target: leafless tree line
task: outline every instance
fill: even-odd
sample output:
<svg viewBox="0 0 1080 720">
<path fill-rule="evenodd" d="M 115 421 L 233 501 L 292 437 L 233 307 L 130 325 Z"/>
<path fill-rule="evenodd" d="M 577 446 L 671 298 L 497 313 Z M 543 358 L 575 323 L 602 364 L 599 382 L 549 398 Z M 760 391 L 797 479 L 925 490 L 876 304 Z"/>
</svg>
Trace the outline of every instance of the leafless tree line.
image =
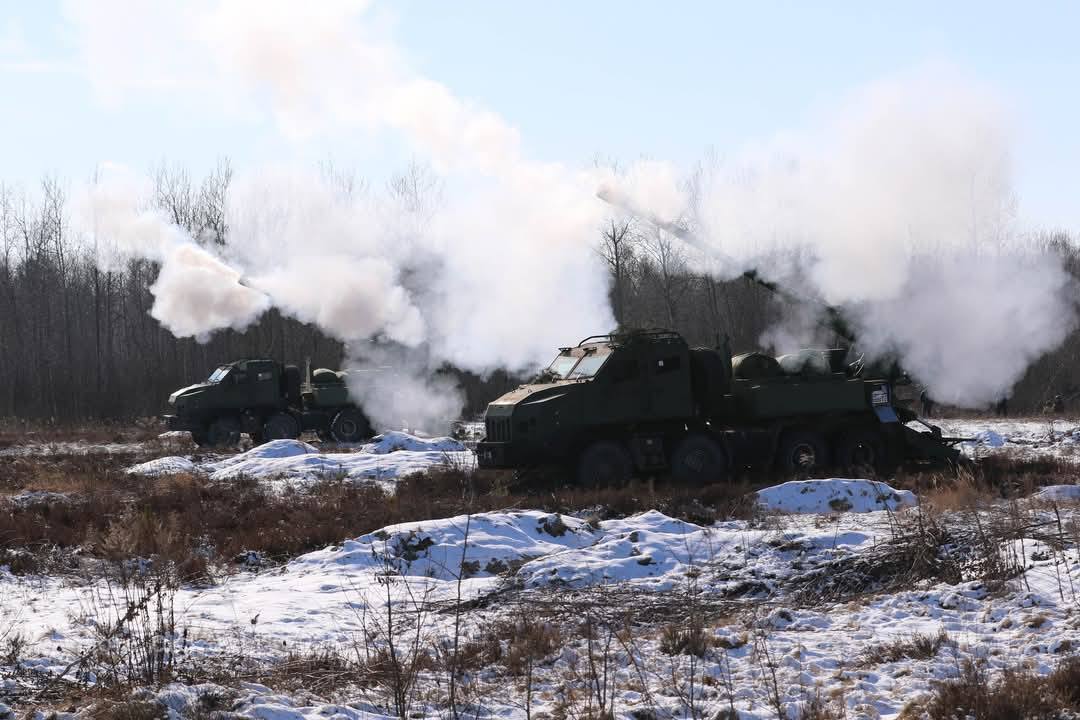
<svg viewBox="0 0 1080 720">
<path fill-rule="evenodd" d="M 135 259 L 107 272 L 95 262 L 94 251 L 72 235 L 70 219 L 71 199 L 65 183 L 49 177 L 32 191 L 0 184 L 0 416 L 64 421 L 153 415 L 162 411 L 169 392 L 204 377 L 216 365 L 237 358 L 263 356 L 299 363 L 309 356 L 315 366 L 339 366 L 344 347 L 314 327 L 271 310 L 245 332 L 221 331 L 205 343 L 175 338 L 149 315 L 153 300 L 149 290 L 159 269 L 151 262 Z M 611 218 L 593 240 L 610 273 L 612 307 L 619 327 L 665 327 L 681 331 L 695 345 L 713 345 L 725 335 L 736 352 L 758 348 L 764 333 L 785 311 L 771 292 L 745 279 L 718 281 L 677 241 L 647 224 L 624 218 Z M 182 169 L 162 165 L 154 175 L 154 202 L 178 225 L 203 244 L 226 245 L 230 236 L 224 207 L 233 173 L 226 161 L 202 178 L 194 178 Z M 1060 392 L 1068 398 L 1080 390 L 1080 333 L 1074 333 L 1060 350 L 1038 360 L 1011 395 L 1013 411 L 1031 410 Z M 474 413 L 518 380 L 501 372 L 488 379 L 451 370 L 458 375 L 468 400 L 467 412 Z M 1041 240 L 1063 256 L 1068 271 L 1080 278 L 1080 252 L 1067 236 L 1058 233 Z M 420 200 L 438 190 L 425 184 L 423 173 L 407 172 L 398 181 L 402 195 Z"/>
</svg>

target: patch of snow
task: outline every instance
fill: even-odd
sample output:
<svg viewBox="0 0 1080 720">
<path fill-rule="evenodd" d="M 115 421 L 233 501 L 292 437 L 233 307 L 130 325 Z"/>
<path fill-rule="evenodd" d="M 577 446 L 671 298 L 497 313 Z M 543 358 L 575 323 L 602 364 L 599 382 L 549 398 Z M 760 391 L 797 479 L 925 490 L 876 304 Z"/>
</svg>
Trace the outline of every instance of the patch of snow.
<svg viewBox="0 0 1080 720">
<path fill-rule="evenodd" d="M 401 451 L 422 452 L 462 452 L 466 450 L 465 445 L 451 437 L 423 438 L 418 437 L 399 431 L 392 431 L 375 436 L 369 443 L 362 445 L 361 452 L 373 454 L 387 454 Z"/>
<path fill-rule="evenodd" d="M 940 425 L 946 436 L 972 438 L 959 446 L 966 455 L 973 457 L 980 455 L 1003 453 L 1024 457 L 1043 457 L 1050 456 L 1080 462 L 1080 428 L 1073 419 L 1049 417 L 1044 419 L 1013 419 L 991 418 L 958 420 L 952 419 L 933 419 L 934 423 Z"/>
<path fill-rule="evenodd" d="M 61 455 L 107 455 L 146 452 L 146 444 L 133 442 L 115 443 L 91 443 L 76 441 L 43 442 L 32 440 L 26 443 L 0 448 L 0 457 L 47 457 Z"/>
<path fill-rule="evenodd" d="M 1040 500 L 1050 502 L 1080 502 L 1080 485 L 1053 485 L 1042 488 L 1031 496 L 1033 500 Z"/>
<path fill-rule="evenodd" d="M 136 475 L 141 475 L 149 477 L 155 477 L 164 475 L 196 473 L 196 465 L 190 458 L 179 456 L 167 456 L 138 464 L 127 468 L 126 473 Z"/>
<path fill-rule="evenodd" d="M 757 503 L 765 509 L 787 513 L 812 514 L 843 512 L 867 512 L 885 510 L 894 510 L 916 504 L 916 497 L 911 491 L 895 489 L 884 482 L 861 479 L 844 479 L 832 478 L 789 482 L 757 491 Z"/>
<path fill-rule="evenodd" d="M 337 570 L 344 567 L 383 569 L 388 565 L 399 574 L 445 580 L 456 579 L 464 559 L 464 575 L 477 577 L 499 575 L 516 569 L 529 560 L 592 544 L 602 535 L 581 520 L 566 516 L 536 511 L 512 511 L 499 513 L 488 513 L 393 525 L 334 547 L 300 556 L 290 564 L 295 568 L 327 567 Z"/>
<path fill-rule="evenodd" d="M 974 434 L 975 442 L 984 446 L 996 448 L 1002 448 L 1005 444 L 1005 440 L 1003 436 L 993 430 L 987 429 Z"/>
<path fill-rule="evenodd" d="M 6 499 L 13 505 L 17 507 L 25 507 L 31 505 L 47 504 L 51 505 L 58 504 L 64 504 L 72 502 L 74 498 L 72 494 L 59 492 L 47 491 L 25 491 L 20 493 L 8 496 Z"/>
<path fill-rule="evenodd" d="M 271 441 L 234 455 L 195 461 L 188 457 L 163 457 L 128 468 L 128 473 L 152 476 L 179 473 L 202 473 L 217 481 L 227 481 L 242 477 L 251 477 L 269 481 L 296 482 L 304 483 L 327 477 L 337 477 L 352 481 L 386 481 L 445 465 L 468 468 L 475 466 L 475 456 L 460 443 L 450 438 L 422 439 L 400 432 L 392 432 L 380 436 L 355 452 L 324 453 L 314 446 L 298 440 L 284 439 Z"/>
</svg>

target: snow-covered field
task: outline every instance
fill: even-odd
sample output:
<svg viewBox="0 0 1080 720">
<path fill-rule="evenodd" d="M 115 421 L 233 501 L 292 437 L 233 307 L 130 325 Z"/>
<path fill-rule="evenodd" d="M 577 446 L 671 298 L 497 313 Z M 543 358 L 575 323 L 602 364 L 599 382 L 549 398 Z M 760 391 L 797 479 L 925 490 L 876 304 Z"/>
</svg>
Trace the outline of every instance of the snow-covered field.
<svg viewBox="0 0 1080 720">
<path fill-rule="evenodd" d="M 563 629 L 563 645 L 537 662 L 532 712 L 554 710 L 590 654 L 585 641 L 570 634 L 586 617 L 614 633 L 626 617 L 650 607 L 682 628 L 696 608 L 710 644 L 704 658 L 667 653 L 663 619 L 640 631 L 631 645 L 608 646 L 604 661 L 611 664 L 608 693 L 619 715 L 650 709 L 679 712 L 687 685 L 696 677 L 698 707 L 712 716 L 733 702 L 744 718 L 771 718 L 768 677 L 775 670 L 782 699 L 794 708 L 815 693 L 842 693 L 850 717 L 893 718 L 936 679 L 954 676 L 963 658 L 984 658 L 993 667 L 1051 668 L 1080 639 L 1080 552 L 1066 529 L 1080 520 L 1076 501 L 1065 501 L 1060 533 L 1053 512 L 1034 501 L 1023 509 L 1025 532 L 1003 537 L 999 551 L 1010 568 L 998 582 L 983 573 L 975 546 L 976 513 L 957 513 L 947 518 L 954 540 L 937 548 L 942 559 L 953 554 L 958 576 L 948 579 L 895 576 L 895 562 L 907 562 L 905 534 L 920 523 L 905 494 L 884 486 L 827 480 L 792 483 L 760 493 L 763 507 L 790 506 L 797 497 L 877 498 L 891 508 L 866 512 L 875 502 L 823 515 L 819 503 L 793 514 L 765 513 L 753 520 L 721 522 L 706 528 L 651 511 L 623 519 L 597 522 L 565 515 L 516 510 L 397 525 L 302 556 L 277 569 L 236 574 L 209 588 L 181 587 L 171 600 L 185 664 L 242 656 L 269 660 L 303 648 L 334 646 L 354 651 L 384 636 L 389 622 L 407 647 L 447 647 L 457 615 L 446 610 L 464 602 L 461 636 L 471 642 L 500 622 L 512 622 L 523 607 Z M 107 582 L 0 574 L 0 634 L 16 632 L 29 640 L 21 667 L 48 673 L 72 672 L 72 660 L 88 654 L 129 607 L 132 591 Z M 251 716 L 326 717 L 333 702 L 281 696 L 252 685 L 237 707 Z M 524 700 L 494 667 L 468 679 L 487 716 L 523 716 Z M 874 648 L 918 633 L 934 637 L 943 631 L 948 639 L 933 657 L 874 662 Z M 414 707 L 419 716 L 436 715 L 440 673 L 431 669 L 418 678 Z M 369 713 L 381 703 L 378 690 L 355 690 Z M 985 510 L 977 517 L 990 526 L 1004 515 Z M 1074 495 L 1073 489 L 1044 492 L 1043 499 Z M 9 680 L 8 693 L 28 679 Z M 395 626 L 387 611 L 408 621 Z M 963 546 L 963 532 L 970 532 L 972 547 Z"/>
<path fill-rule="evenodd" d="M 776 718 L 776 698 L 790 718 L 815 695 L 842 703 L 847 718 L 891 719 L 971 658 L 994 670 L 1022 666 L 1045 674 L 1080 647 L 1080 490 L 1075 484 L 1044 488 L 1018 504 L 934 510 L 913 493 L 862 479 L 826 479 L 793 482 L 757 491 L 757 510 L 751 518 L 699 525 L 652 511 L 607 521 L 584 512 L 561 514 L 519 508 L 395 525 L 294 558 L 283 566 L 224 573 L 212 586 L 153 591 L 161 569 L 148 560 L 131 566 L 125 582 L 112 575 L 16 576 L 0 568 L 0 651 L 8 637 L 24 639 L 17 668 L 0 664 L 0 704 L 26 695 L 46 674 L 95 683 L 110 649 L 130 647 L 140 628 L 130 611 L 164 602 L 176 624 L 161 646 L 180 670 L 197 678 L 197 667 L 271 666 L 293 654 L 332 650 L 367 667 L 393 640 L 400 663 L 423 656 L 406 697 L 410 717 L 447 716 L 449 648 L 485 649 L 484 659 L 455 676 L 459 702 L 475 717 L 584 717 L 606 707 L 620 718 L 677 716 L 714 718 L 733 707 L 742 720 Z M 221 483 L 240 476 L 295 482 L 331 475 L 358 480 L 385 480 L 438 464 L 472 465 L 471 454 L 455 441 L 388 434 L 368 445 L 332 454 L 298 441 L 277 441 L 233 456 L 165 456 L 131 468 L 132 474 L 201 473 Z M 346 684 L 320 694 L 280 691 L 239 678 L 228 686 L 175 684 L 138 695 L 190 716 L 208 692 L 240 716 L 263 718 L 355 718 L 394 715 L 392 693 L 384 679 Z M 1071 455 L 1074 426 L 1033 422 L 943 421 L 946 434 L 980 437 L 968 451 Z M 887 650 L 915 637 L 938 639 L 932 652 L 906 657 Z M 520 653 L 540 627 L 544 637 L 523 676 Z"/>
<path fill-rule="evenodd" d="M 1080 461 L 1080 424 L 1071 419 L 1049 416 L 1045 419 L 987 419 L 967 420 L 935 419 L 931 421 L 941 427 L 944 435 L 953 437 L 974 438 L 969 442 L 960 444 L 968 456 L 979 457 L 989 454 L 1002 452 L 1024 457 L 1049 456 Z"/>
<path fill-rule="evenodd" d="M 387 481 L 440 466 L 470 469 L 475 466 L 475 456 L 459 441 L 449 438 L 421 438 L 395 431 L 378 436 L 371 441 L 346 452 L 323 452 L 313 445 L 297 440 L 275 440 L 234 455 L 221 456 L 165 456 L 132 466 L 128 473 L 153 477 L 165 474 L 188 473 L 204 474 L 217 481 L 226 481 L 244 476 L 297 485 L 329 477 L 334 477 L 353 481 Z"/>
</svg>

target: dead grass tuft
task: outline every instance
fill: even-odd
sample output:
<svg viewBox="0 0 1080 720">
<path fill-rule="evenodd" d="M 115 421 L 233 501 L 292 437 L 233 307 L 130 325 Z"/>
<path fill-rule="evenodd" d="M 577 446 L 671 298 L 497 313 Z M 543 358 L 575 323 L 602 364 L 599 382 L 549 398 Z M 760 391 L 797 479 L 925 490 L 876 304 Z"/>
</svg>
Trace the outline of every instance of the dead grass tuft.
<svg viewBox="0 0 1080 720">
<path fill-rule="evenodd" d="M 909 705 L 899 716 L 903 719 L 954 720 L 959 717 L 974 720 L 1060 720 L 1080 711 L 1080 658 L 1072 657 L 1062 662 L 1054 672 L 1047 676 L 1039 675 L 1025 669 L 1008 669 L 997 680 L 991 680 L 985 666 L 968 660 L 962 667 L 959 677 L 953 680 L 936 683 L 932 695 L 926 702 Z"/>
<path fill-rule="evenodd" d="M 929 659 L 935 657 L 941 649 L 954 643 L 945 630 L 941 629 L 938 633 L 933 635 L 917 633 L 888 642 L 869 646 L 862 653 L 861 661 L 862 665 L 871 666 L 891 662 L 896 662 L 907 659 Z"/>
<path fill-rule="evenodd" d="M 155 701 L 149 701 L 128 699 L 120 701 L 108 700 L 99 701 L 82 713 L 86 717 L 90 720 L 163 720 L 168 717 L 168 712 L 163 705 Z"/>
<path fill-rule="evenodd" d="M 712 638 L 700 623 L 690 623 L 672 623 L 665 625 L 661 631 L 660 642 L 660 648 L 663 653 L 670 656 L 681 655 L 690 655 L 702 658 L 713 645 Z"/>
<path fill-rule="evenodd" d="M 797 710 L 796 720 L 843 720 L 847 717 L 845 707 L 841 698 L 826 699 L 821 696 L 820 692 L 815 691 L 814 695 Z"/>
</svg>

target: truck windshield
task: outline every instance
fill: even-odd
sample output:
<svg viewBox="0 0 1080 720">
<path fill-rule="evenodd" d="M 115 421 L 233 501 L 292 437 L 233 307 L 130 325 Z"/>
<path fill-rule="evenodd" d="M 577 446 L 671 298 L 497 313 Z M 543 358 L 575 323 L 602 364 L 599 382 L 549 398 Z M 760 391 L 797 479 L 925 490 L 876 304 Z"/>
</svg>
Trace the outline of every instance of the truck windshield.
<svg viewBox="0 0 1080 720">
<path fill-rule="evenodd" d="M 608 358 L 610 354 L 592 354 L 584 356 L 568 376 L 569 379 L 576 379 L 593 378 Z"/>
<path fill-rule="evenodd" d="M 207 381 L 209 383 L 219 383 L 225 378 L 230 368 L 227 366 L 220 366 L 210 376 Z"/>
<path fill-rule="evenodd" d="M 580 358 L 570 355 L 559 355 L 551 364 L 547 369 L 546 374 L 556 379 L 565 379 L 578 361 Z"/>
</svg>

